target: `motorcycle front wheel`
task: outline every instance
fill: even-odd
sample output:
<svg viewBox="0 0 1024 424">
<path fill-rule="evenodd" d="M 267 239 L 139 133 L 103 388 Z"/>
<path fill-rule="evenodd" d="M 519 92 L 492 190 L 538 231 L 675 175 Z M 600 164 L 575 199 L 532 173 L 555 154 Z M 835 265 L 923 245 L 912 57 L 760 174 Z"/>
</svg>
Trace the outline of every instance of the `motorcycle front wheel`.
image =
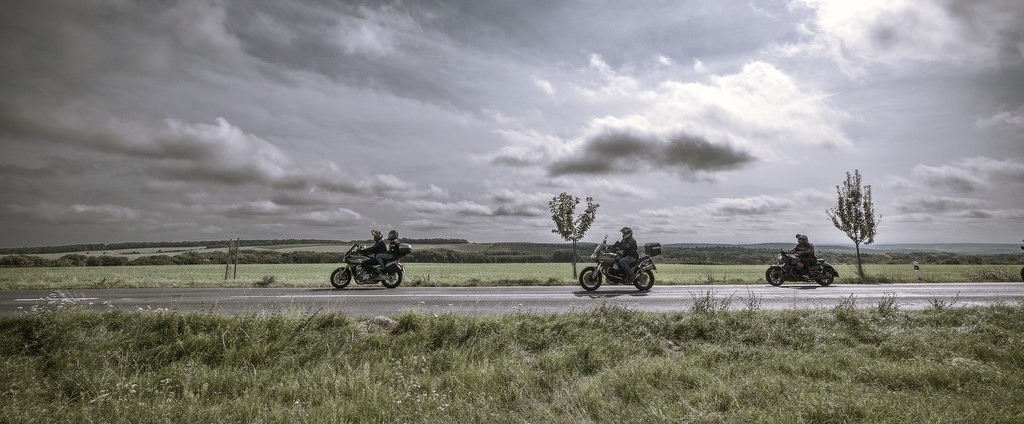
<svg viewBox="0 0 1024 424">
<path fill-rule="evenodd" d="M 351 281 L 352 277 L 351 273 L 349 269 L 344 267 L 340 267 L 335 270 L 331 275 L 330 280 L 331 285 L 339 289 L 346 287 Z"/>
<path fill-rule="evenodd" d="M 653 271 L 649 270 L 637 276 L 634 282 L 634 286 L 641 291 L 647 291 L 651 289 L 655 283 Z"/>
<path fill-rule="evenodd" d="M 399 286 L 402 282 L 404 277 L 404 272 L 400 270 L 400 271 L 392 274 L 388 274 L 387 279 L 382 281 L 383 286 L 387 288 L 395 288 Z"/>
<path fill-rule="evenodd" d="M 765 275 L 765 279 L 770 285 L 775 286 L 780 286 L 784 281 L 784 271 L 782 267 L 778 266 L 771 266 L 766 270 Z"/>
<path fill-rule="evenodd" d="M 593 291 L 599 288 L 602 282 L 600 274 L 597 271 L 596 267 L 585 267 L 580 273 L 578 280 L 581 287 L 587 291 Z"/>
</svg>

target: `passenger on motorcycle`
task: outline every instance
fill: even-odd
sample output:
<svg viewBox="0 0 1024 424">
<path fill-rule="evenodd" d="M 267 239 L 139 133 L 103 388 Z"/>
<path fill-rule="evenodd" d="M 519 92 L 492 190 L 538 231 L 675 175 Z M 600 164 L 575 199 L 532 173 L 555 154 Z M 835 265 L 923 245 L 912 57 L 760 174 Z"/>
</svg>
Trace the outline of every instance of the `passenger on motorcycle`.
<svg viewBox="0 0 1024 424">
<path fill-rule="evenodd" d="M 622 234 L 622 239 L 614 244 L 612 248 L 621 252 L 622 255 L 618 261 L 619 268 L 625 272 L 626 279 L 630 284 L 634 283 L 634 275 L 632 271 L 633 265 L 639 261 L 638 247 L 633 235 L 632 229 L 628 227 L 623 227 L 620 231 Z"/>
<path fill-rule="evenodd" d="M 361 266 L 368 272 L 374 272 L 373 265 L 378 264 L 378 260 L 375 257 L 376 255 L 387 252 L 387 246 L 383 240 L 383 234 L 377 230 L 371 230 L 371 235 L 374 241 L 374 245 L 368 248 L 359 250 L 358 253 L 369 257 L 370 258 L 362 262 Z"/>
<path fill-rule="evenodd" d="M 814 246 L 809 241 L 808 236 L 801 234 L 796 234 L 796 238 L 799 243 L 789 252 L 798 256 L 798 259 L 802 261 L 807 268 L 805 269 L 809 272 L 811 268 L 817 266 L 817 259 L 816 259 Z"/>
<path fill-rule="evenodd" d="M 374 256 L 379 266 L 383 269 L 385 263 L 396 258 L 398 255 L 398 250 L 401 243 L 398 238 L 399 234 L 396 230 L 390 230 L 388 236 L 388 243 L 385 251 L 377 254 Z"/>
</svg>

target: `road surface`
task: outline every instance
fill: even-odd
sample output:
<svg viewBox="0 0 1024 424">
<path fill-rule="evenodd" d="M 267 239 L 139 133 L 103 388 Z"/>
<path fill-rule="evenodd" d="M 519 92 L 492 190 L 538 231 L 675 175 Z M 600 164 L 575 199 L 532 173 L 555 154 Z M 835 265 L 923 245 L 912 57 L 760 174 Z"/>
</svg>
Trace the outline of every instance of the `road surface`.
<svg viewBox="0 0 1024 424">
<path fill-rule="evenodd" d="M 591 293 L 576 286 L 508 287 L 402 287 L 391 289 L 375 286 L 340 289 L 326 288 L 203 288 L 50 290 L 0 290 L 0 314 L 8 315 L 43 310 L 55 310 L 75 307 L 100 311 L 118 308 L 129 311 L 209 312 L 230 315 L 288 313 L 337 312 L 362 317 L 379 315 L 392 316 L 407 311 L 465 314 L 550 313 L 586 310 L 606 303 L 649 312 L 675 312 L 691 310 L 697 301 L 713 299 L 718 306 L 726 305 L 733 310 L 752 308 L 766 310 L 831 308 L 843 302 L 853 302 L 856 307 L 867 308 L 891 302 L 903 310 L 926 309 L 936 305 L 946 307 L 1024 303 L 1024 283 L 944 283 L 940 284 L 834 285 L 828 287 L 800 284 L 786 284 L 780 287 L 764 285 L 731 285 L 655 286 L 650 292 L 640 292 L 629 286 L 605 286 Z"/>
</svg>

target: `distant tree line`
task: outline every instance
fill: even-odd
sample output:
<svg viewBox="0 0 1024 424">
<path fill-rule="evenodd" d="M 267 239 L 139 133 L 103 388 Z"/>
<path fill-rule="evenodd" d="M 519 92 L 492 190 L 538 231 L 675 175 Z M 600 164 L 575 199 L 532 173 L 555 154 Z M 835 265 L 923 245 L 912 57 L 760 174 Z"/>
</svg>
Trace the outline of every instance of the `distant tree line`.
<svg viewBox="0 0 1024 424">
<path fill-rule="evenodd" d="M 779 249 L 757 249 L 735 246 L 702 246 L 700 247 L 666 247 L 662 255 L 657 258 L 656 262 L 667 263 L 721 265 L 743 265 L 768 264 L 776 260 Z M 916 261 L 922 264 L 1016 264 L 1021 262 L 1021 254 L 975 255 L 964 255 L 948 252 L 900 252 L 866 253 L 861 252 L 862 263 L 875 264 L 909 264 Z M 857 264 L 857 257 L 856 253 L 845 253 L 826 251 L 819 251 L 816 256 L 835 264 Z"/>
<path fill-rule="evenodd" d="M 564 245 L 537 245 L 524 243 L 496 245 L 491 249 L 480 252 L 469 252 L 443 248 L 418 250 L 402 259 L 407 263 L 570 263 L 574 253 Z M 186 252 L 178 255 L 163 254 L 142 256 L 132 259 L 121 256 L 70 254 L 54 259 L 28 254 L 20 254 L 0 256 L 0 267 L 44 267 L 224 264 L 228 261 L 226 252 Z M 736 246 L 702 246 L 698 247 L 666 247 L 663 254 L 655 259 L 659 263 L 721 265 L 766 265 L 775 261 L 778 249 L 754 249 Z M 948 252 L 880 253 L 860 253 L 864 264 L 909 264 L 916 261 L 922 264 L 1016 264 L 1021 262 L 1020 254 L 980 255 L 960 255 Z M 286 251 L 243 249 L 239 253 L 239 264 L 293 264 L 340 263 L 343 256 L 342 252 Z M 852 253 L 819 252 L 818 257 L 834 264 L 856 264 L 856 255 Z M 580 255 L 577 262 L 588 262 L 590 257 Z M 416 241 L 421 244 L 446 244 L 434 241 Z M 589 251 L 594 245 L 581 245 L 581 251 Z"/>
</svg>

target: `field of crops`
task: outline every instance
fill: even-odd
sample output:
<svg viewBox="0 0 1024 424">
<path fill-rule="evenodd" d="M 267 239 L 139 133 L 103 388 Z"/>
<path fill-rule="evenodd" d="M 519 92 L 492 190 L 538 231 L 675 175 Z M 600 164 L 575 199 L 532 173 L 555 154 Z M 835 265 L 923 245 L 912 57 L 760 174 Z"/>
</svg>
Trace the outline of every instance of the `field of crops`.
<svg viewBox="0 0 1024 424">
<path fill-rule="evenodd" d="M 233 272 L 225 281 L 225 267 L 221 265 L 124 266 L 106 267 L 0 268 L 0 289 L 117 288 L 170 287 L 250 287 L 264 281 L 264 276 L 274 276 L 272 287 L 327 287 L 329 274 L 336 268 L 337 264 L 279 264 L 275 265 L 239 265 L 236 279 Z M 413 263 L 406 266 L 405 286 L 564 285 L 575 285 L 571 264 L 445 264 Z M 657 284 L 764 284 L 765 265 L 698 265 L 660 264 L 656 276 Z M 1012 265 L 922 265 L 921 282 L 1020 281 L 1020 266 Z M 865 265 L 872 282 L 889 283 L 906 283 L 918 281 L 910 265 Z M 840 278 L 835 281 L 839 284 L 859 282 L 852 265 L 839 265 Z M 587 264 L 578 264 L 579 270 Z"/>
</svg>

